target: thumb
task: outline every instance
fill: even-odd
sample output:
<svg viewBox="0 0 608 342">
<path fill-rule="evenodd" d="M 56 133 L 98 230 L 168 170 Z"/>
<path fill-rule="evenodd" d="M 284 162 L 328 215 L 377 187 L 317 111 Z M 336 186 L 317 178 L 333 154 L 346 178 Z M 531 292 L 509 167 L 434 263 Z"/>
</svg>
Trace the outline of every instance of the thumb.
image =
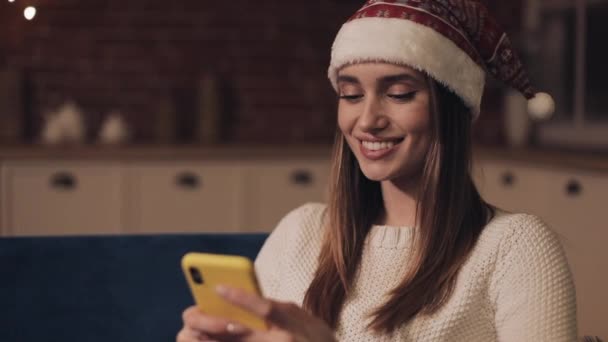
<svg viewBox="0 0 608 342">
<path fill-rule="evenodd" d="M 271 301 L 270 309 L 267 316 L 267 320 L 272 324 L 289 331 L 297 331 L 301 330 L 302 326 L 306 326 L 304 323 L 315 319 L 296 304 L 283 302 Z"/>
</svg>

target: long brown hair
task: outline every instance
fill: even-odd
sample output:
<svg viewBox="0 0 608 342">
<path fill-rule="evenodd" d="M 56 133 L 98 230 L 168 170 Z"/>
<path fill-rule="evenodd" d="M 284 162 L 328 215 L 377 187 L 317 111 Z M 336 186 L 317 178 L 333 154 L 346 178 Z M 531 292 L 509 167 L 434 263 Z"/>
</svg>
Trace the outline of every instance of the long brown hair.
<svg viewBox="0 0 608 342">
<path fill-rule="evenodd" d="M 494 209 L 482 200 L 471 178 L 471 131 L 472 114 L 460 98 L 446 88 L 427 77 L 431 94 L 432 140 L 421 172 L 417 201 L 413 252 L 411 265 L 400 284 L 389 292 L 389 300 L 371 314 L 370 328 L 378 332 L 390 333 L 419 314 L 431 314 L 440 308 L 449 298 L 453 291 L 458 273 L 475 244 L 484 226 L 494 213 Z M 318 261 L 319 265 L 304 298 L 304 308 L 323 320 L 332 327 L 336 328 L 343 305 L 352 288 L 351 284 L 359 265 L 365 239 L 371 227 L 383 212 L 382 196 L 380 183 L 367 179 L 362 173 L 355 157 L 345 141 L 339 129 L 336 134 L 332 166 L 325 235 Z"/>
</svg>

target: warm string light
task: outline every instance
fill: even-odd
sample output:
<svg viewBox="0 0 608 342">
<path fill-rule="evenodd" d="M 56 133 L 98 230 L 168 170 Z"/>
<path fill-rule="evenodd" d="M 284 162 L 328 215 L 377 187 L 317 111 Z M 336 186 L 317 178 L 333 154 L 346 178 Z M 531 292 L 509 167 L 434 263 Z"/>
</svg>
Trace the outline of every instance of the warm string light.
<svg viewBox="0 0 608 342">
<path fill-rule="evenodd" d="M 31 20 L 35 17 L 36 13 L 36 8 L 32 6 L 28 6 L 24 11 L 24 16 L 27 20 Z"/>
<path fill-rule="evenodd" d="M 28 20 L 32 20 L 36 15 L 37 11 L 35 7 L 33 6 L 29 6 L 25 8 L 23 13 L 25 18 Z M 8 2 L 13 3 L 16 1 L 14 0 L 8 0 Z"/>
</svg>

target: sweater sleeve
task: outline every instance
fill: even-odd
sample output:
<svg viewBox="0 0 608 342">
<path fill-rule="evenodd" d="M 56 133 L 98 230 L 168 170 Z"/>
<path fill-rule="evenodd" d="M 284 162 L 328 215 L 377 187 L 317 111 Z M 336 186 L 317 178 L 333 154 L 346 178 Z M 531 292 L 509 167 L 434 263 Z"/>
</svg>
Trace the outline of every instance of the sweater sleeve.
<svg viewBox="0 0 608 342">
<path fill-rule="evenodd" d="M 281 283 L 281 277 L 290 256 L 296 250 L 301 247 L 301 240 L 306 238 L 309 232 L 311 226 L 319 225 L 310 223 L 311 219 L 316 218 L 323 211 L 324 205 L 317 203 L 308 203 L 293 210 L 280 220 L 277 226 L 269 236 L 262 247 L 254 263 L 256 275 L 263 295 L 269 298 L 275 298 Z"/>
<path fill-rule="evenodd" d="M 495 309 L 495 323 L 498 341 L 536 341 L 571 342 L 577 340 L 576 302 L 574 285 L 565 254 L 556 234 L 536 216 L 523 214 L 514 215 L 510 226 L 503 237 L 497 256 L 495 270 L 491 280 L 489 294 Z"/>
</svg>

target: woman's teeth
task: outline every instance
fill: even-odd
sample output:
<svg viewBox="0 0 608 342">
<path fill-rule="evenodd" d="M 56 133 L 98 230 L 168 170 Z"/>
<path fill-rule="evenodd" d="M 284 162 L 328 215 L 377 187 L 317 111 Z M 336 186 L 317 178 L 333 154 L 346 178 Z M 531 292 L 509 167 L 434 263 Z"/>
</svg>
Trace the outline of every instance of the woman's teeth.
<svg viewBox="0 0 608 342">
<path fill-rule="evenodd" d="M 362 141 L 362 144 L 366 149 L 374 151 L 385 149 L 389 149 L 393 147 L 395 144 L 394 142 L 374 142 Z"/>
</svg>

